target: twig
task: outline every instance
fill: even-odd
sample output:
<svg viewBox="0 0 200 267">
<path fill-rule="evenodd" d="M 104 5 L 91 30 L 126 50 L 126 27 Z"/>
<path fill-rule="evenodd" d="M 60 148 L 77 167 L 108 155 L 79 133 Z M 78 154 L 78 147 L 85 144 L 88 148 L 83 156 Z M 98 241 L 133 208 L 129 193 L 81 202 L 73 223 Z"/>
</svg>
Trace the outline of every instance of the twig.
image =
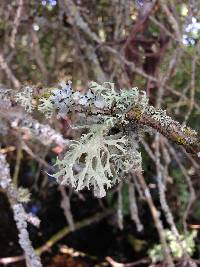
<svg viewBox="0 0 200 267">
<path fill-rule="evenodd" d="M 58 188 L 59 192 L 60 191 L 62 199 L 61 202 L 61 206 L 64 212 L 65 217 L 69 225 L 70 230 L 73 231 L 75 230 L 75 227 L 72 213 L 71 212 L 70 197 L 66 192 L 65 187 L 61 185 L 59 185 Z"/>
<path fill-rule="evenodd" d="M 13 211 L 14 218 L 19 233 L 18 235 L 19 239 L 19 243 L 24 252 L 24 257 L 26 260 L 27 266 L 32 267 L 42 267 L 41 262 L 39 256 L 37 256 L 32 246 L 27 229 L 27 222 L 28 222 L 32 221 L 34 224 L 38 226 L 39 221 L 35 220 L 28 215 L 25 211 L 22 204 L 21 205 L 19 195 L 17 190 L 11 182 L 9 166 L 6 160 L 4 155 L 0 155 L 0 185 L 5 191 L 9 200 L 11 207 Z"/>
<path fill-rule="evenodd" d="M 40 42 L 38 36 L 31 25 L 32 29 L 31 27 L 30 33 L 32 41 L 32 51 L 35 57 L 36 62 L 40 69 L 44 80 L 45 80 L 45 83 L 47 83 L 48 77 L 48 71 L 47 69 L 44 61 L 42 51 L 41 53 Z"/>
<path fill-rule="evenodd" d="M 180 160 L 177 156 L 177 154 L 173 147 L 167 142 L 166 143 L 169 149 L 169 151 L 174 158 L 178 165 L 183 175 L 184 176 L 188 186 L 190 194 L 189 199 L 186 210 L 185 211 L 183 217 L 183 224 L 185 232 L 187 232 L 187 225 L 186 221 L 189 214 L 190 209 L 196 198 L 195 192 L 191 179 L 187 173 L 187 171 L 183 165 L 182 164 Z"/>
<path fill-rule="evenodd" d="M 117 205 L 117 214 L 118 226 L 120 230 L 123 230 L 124 226 L 123 210 L 123 206 L 122 191 L 122 186 L 123 186 L 121 182 L 118 186 L 118 190 Z"/>
<path fill-rule="evenodd" d="M 21 141 L 19 141 L 17 149 L 17 153 L 16 158 L 15 168 L 13 176 L 13 182 L 16 187 L 17 187 L 18 183 L 18 179 L 20 167 L 20 165 L 23 155 L 22 150 Z"/>
<path fill-rule="evenodd" d="M 41 158 L 37 155 L 34 154 L 34 153 L 25 142 L 22 142 L 22 149 L 28 153 L 26 154 L 28 154 L 34 159 L 45 167 L 46 167 L 48 171 L 51 170 L 52 170 L 52 166 L 48 164 L 45 160 Z"/>
<path fill-rule="evenodd" d="M 148 259 L 143 259 L 130 263 L 119 263 L 115 261 L 110 257 L 108 257 L 110 256 L 106 257 L 106 259 L 110 264 L 113 267 L 132 267 L 137 266 L 143 264 L 149 264 L 150 262 L 150 260 Z"/>
<path fill-rule="evenodd" d="M 143 173 L 137 173 L 137 177 L 140 184 L 143 189 L 145 197 L 151 212 L 155 225 L 159 235 L 161 244 L 163 251 L 164 256 L 166 261 L 168 265 L 168 267 L 175 267 L 175 266 L 168 247 L 165 236 L 164 229 L 163 225 L 160 219 L 160 214 L 156 208 L 154 204 L 148 187 L 142 174 Z"/>
<path fill-rule="evenodd" d="M 37 249 L 36 250 L 37 255 L 40 255 L 51 248 L 52 246 L 62 239 L 67 235 L 72 232 L 73 232 L 69 227 L 65 227 L 55 234 L 43 245 Z M 75 223 L 74 231 L 78 230 L 91 224 L 96 223 L 99 221 L 112 214 L 115 211 L 112 209 L 110 209 L 103 212 L 97 213 L 94 215 L 90 217 L 79 222 Z"/>
<path fill-rule="evenodd" d="M 59 2 L 61 9 L 64 9 L 64 11 L 69 19 L 70 23 L 74 25 L 74 24 L 88 37 L 93 41 L 94 41 L 97 43 L 101 43 L 101 39 L 97 36 L 95 32 L 92 32 L 87 23 L 86 23 L 81 15 L 81 14 L 73 0 L 60 0 Z"/>
<path fill-rule="evenodd" d="M 138 232 L 144 231 L 143 230 L 144 228 L 141 222 L 139 217 L 138 210 L 137 202 L 135 192 L 135 187 L 134 183 L 131 182 L 133 181 L 129 181 L 128 187 L 129 195 L 129 207 L 131 219 L 134 221 Z"/>
<path fill-rule="evenodd" d="M 66 139 L 64 139 L 62 135 L 58 132 L 46 124 L 43 124 L 33 118 L 25 113 L 20 109 L 10 108 L 9 110 L 1 109 L 1 106 L 0 108 L 0 117 L 2 117 L 10 123 L 12 128 L 16 130 L 24 131 L 28 133 L 32 139 L 35 139 L 42 143 L 43 145 L 48 146 L 53 145 L 51 144 L 56 144 L 62 147 L 64 147 L 68 146 L 71 142 L 70 140 Z"/>
<path fill-rule="evenodd" d="M 68 227 L 64 227 L 64 228 L 60 230 L 56 233 L 47 241 L 40 247 L 35 250 L 36 254 L 39 256 L 40 256 L 45 252 L 47 251 L 59 241 L 72 232 L 78 230 L 82 228 L 98 222 L 108 216 L 114 213 L 114 211 L 113 209 L 109 209 L 103 212 L 97 213 L 94 215 L 88 218 L 76 223 L 73 231 Z M 0 258 L 0 262 L 1 264 L 5 264 L 12 263 L 24 260 L 26 258 L 22 255 L 20 256 L 16 256 L 10 257 Z"/>
<path fill-rule="evenodd" d="M 160 0 L 160 4 L 163 11 L 166 15 L 166 17 L 171 25 L 173 30 L 174 30 L 176 38 L 181 42 L 182 38 L 182 37 L 179 26 L 176 20 L 173 15 L 170 11 L 167 5 L 167 2 L 163 1 L 165 0 Z"/>
<path fill-rule="evenodd" d="M 14 20 L 13 24 L 13 28 L 11 33 L 10 42 L 10 46 L 13 48 L 15 48 L 16 37 L 18 29 L 22 15 L 23 5 L 23 0 L 18 0 L 17 3 L 18 1 L 18 6 Z"/>
<path fill-rule="evenodd" d="M 21 87 L 21 84 L 19 80 L 17 79 L 8 65 L 2 53 L 0 53 L 0 68 L 3 69 L 6 74 L 8 78 L 12 83 L 15 88 L 18 89 Z"/>
</svg>

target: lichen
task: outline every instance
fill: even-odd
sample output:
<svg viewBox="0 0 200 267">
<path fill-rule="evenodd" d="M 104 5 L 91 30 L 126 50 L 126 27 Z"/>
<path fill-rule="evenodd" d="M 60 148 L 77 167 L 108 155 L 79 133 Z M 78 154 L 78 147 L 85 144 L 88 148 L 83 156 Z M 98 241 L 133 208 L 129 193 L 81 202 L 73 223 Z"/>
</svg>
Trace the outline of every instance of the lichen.
<svg viewBox="0 0 200 267">
<path fill-rule="evenodd" d="M 20 103 L 21 106 L 24 107 L 27 112 L 31 113 L 33 110 L 34 109 L 32 101 L 33 101 L 33 91 L 32 87 L 28 86 L 24 87 L 22 91 L 16 94 L 15 98 L 16 102 Z"/>
<path fill-rule="evenodd" d="M 95 82 L 89 83 L 89 89 L 84 93 L 80 92 L 72 88 L 72 82 L 61 82 L 58 87 L 49 90 L 47 96 L 40 99 L 40 104 L 38 108 L 49 119 L 54 113 L 61 117 L 65 117 L 78 112 L 80 119 L 76 120 L 78 124 L 75 129 L 84 127 L 89 132 L 81 137 L 80 141 L 76 141 L 70 146 L 69 150 L 62 158 L 57 160 L 57 165 L 58 171 L 54 175 L 60 183 L 72 186 L 72 187 L 79 191 L 85 187 L 93 187 L 95 195 L 101 197 L 106 194 L 106 188 L 110 188 L 115 182 L 120 180 L 122 176 L 132 168 L 134 170 L 141 167 L 141 155 L 138 150 L 136 138 L 129 143 L 130 137 L 126 131 L 130 124 L 130 117 L 133 117 L 138 122 L 144 114 L 149 116 L 163 130 L 168 131 L 169 127 L 175 127 L 179 130 L 188 135 L 185 138 L 178 136 L 176 142 L 181 145 L 189 144 L 193 144 L 193 137 L 196 133 L 188 127 L 183 127 L 167 115 L 166 111 L 152 106 L 148 104 L 148 98 L 145 92 L 141 91 L 134 87 L 128 90 L 124 89 L 116 90 L 114 83 L 106 82 L 99 84 Z M 27 126 L 36 136 L 38 127 L 34 127 L 31 125 Z M 113 128 L 118 128 L 118 134 L 111 134 Z M 82 169 L 76 172 L 74 167 L 78 165 Z M 88 124 L 88 117 L 90 117 L 90 121 Z M 40 136 L 43 136 L 41 131 Z M 133 121 L 131 123 L 133 128 Z"/>
<path fill-rule="evenodd" d="M 86 187 L 88 188 L 93 187 L 94 195 L 98 197 L 104 197 L 106 193 L 105 189 L 110 187 L 117 181 L 116 176 L 122 172 L 127 172 L 133 165 L 132 159 L 128 156 L 126 146 L 128 141 L 125 136 L 113 135 L 108 135 L 107 125 L 97 125 L 93 127 L 89 133 L 82 136 L 81 140 L 71 145 L 69 150 L 61 160 L 58 159 L 56 164 L 59 170 L 57 173 L 53 175 L 59 183 L 66 185 L 70 185 L 78 191 Z M 76 165 L 82 166 L 78 173 L 74 169 Z"/>
<path fill-rule="evenodd" d="M 177 140 L 176 140 L 178 144 L 182 145 L 186 144 L 186 140 L 185 139 L 181 137 L 177 137 Z"/>
<path fill-rule="evenodd" d="M 174 123 L 173 119 L 169 116 L 166 114 L 166 110 L 163 110 L 159 108 L 159 109 L 152 106 L 147 106 L 147 108 L 145 110 L 146 114 L 150 115 L 152 119 L 153 119 L 158 122 L 159 122 L 162 127 L 167 128 L 173 123 Z"/>
<path fill-rule="evenodd" d="M 139 120 L 141 119 L 143 113 L 141 109 L 138 107 L 137 107 L 133 108 L 133 109 L 135 116 L 136 119 Z"/>
<path fill-rule="evenodd" d="M 116 91 L 113 83 L 106 82 L 101 85 L 95 82 L 91 82 L 88 87 L 97 95 L 99 95 L 103 97 L 105 101 L 106 105 L 107 108 L 112 109 L 117 113 L 124 112 L 128 109 L 134 106 L 138 106 L 144 109 L 147 105 L 148 103 L 148 99 L 145 92 L 143 91 L 139 91 L 137 87 L 134 87 L 128 90 L 126 89 L 121 89 L 118 91 Z"/>
<path fill-rule="evenodd" d="M 176 241 L 176 237 L 173 233 L 173 232 L 167 229 L 166 228 L 164 232 L 167 242 L 167 243 L 174 258 L 179 258 L 183 257 L 183 251 L 186 251 L 190 256 L 193 255 L 193 254 L 195 250 L 195 239 L 197 235 L 197 231 L 195 230 L 194 230 L 190 232 L 185 235 L 180 235 L 180 243 Z M 151 258 L 152 262 L 157 263 L 155 262 L 161 261 L 165 258 L 164 257 L 162 250 L 162 246 L 160 244 L 158 245 L 154 245 L 153 248 L 149 249 L 148 253 L 150 258 Z"/>
<path fill-rule="evenodd" d="M 197 136 L 197 132 L 189 127 L 185 125 L 183 126 L 181 127 L 183 128 L 181 128 L 184 133 L 188 136 L 190 137 L 194 137 Z"/>
<path fill-rule="evenodd" d="M 45 99 L 47 98 L 43 97 L 39 100 L 40 102 L 40 104 L 38 106 L 38 110 L 43 113 L 44 113 L 46 118 L 51 118 L 53 114 L 54 110 L 54 107 L 51 101 L 48 100 L 50 99 Z"/>
<path fill-rule="evenodd" d="M 109 116 L 101 114 L 101 121 L 106 124 L 112 126 L 118 121 L 128 122 L 125 115 L 128 110 L 134 107 L 138 110 L 138 117 L 140 117 L 143 113 L 148 104 L 148 99 L 144 91 L 139 91 L 137 87 L 131 88 L 130 90 L 124 89 L 119 90 L 121 91 L 116 91 L 113 83 L 106 82 L 101 85 L 95 82 L 89 83 L 89 88 L 86 93 L 82 93 L 73 89 L 71 86 L 71 82 L 68 82 L 68 84 L 61 82 L 59 88 L 55 88 L 51 90 L 51 94 L 47 97 L 42 97 L 40 100 L 41 103 L 38 108 L 40 111 L 44 113 L 47 118 L 50 118 L 55 110 L 59 116 L 67 116 L 71 112 L 79 108 L 78 107 L 89 110 L 110 110 L 111 112 Z"/>
</svg>

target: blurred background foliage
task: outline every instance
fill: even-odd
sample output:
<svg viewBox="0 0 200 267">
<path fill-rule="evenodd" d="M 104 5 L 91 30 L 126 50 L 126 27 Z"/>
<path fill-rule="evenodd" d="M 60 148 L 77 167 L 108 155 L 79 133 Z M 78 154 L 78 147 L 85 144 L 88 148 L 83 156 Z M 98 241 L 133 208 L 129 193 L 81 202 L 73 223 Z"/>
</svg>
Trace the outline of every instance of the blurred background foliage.
<svg viewBox="0 0 200 267">
<path fill-rule="evenodd" d="M 115 82 L 118 88 L 128 88 L 136 86 L 140 89 L 146 91 L 152 105 L 166 109 L 168 114 L 184 125 L 187 124 L 196 130 L 200 130 L 200 5 L 199 1 L 188 1 L 171 0 L 163 1 L 99 0 L 0 0 L 0 83 L 2 88 L 11 88 L 17 92 L 24 84 L 32 84 L 38 93 L 48 87 L 53 86 L 62 80 L 73 80 L 73 86 L 81 90 L 86 91 L 88 81 L 94 80 L 101 83 L 106 81 Z M 129 177 L 125 177 L 123 184 L 112 189 L 104 199 L 95 199 L 90 192 L 73 193 L 69 187 L 65 191 L 64 196 L 70 199 L 70 211 L 76 223 L 89 216 L 95 216 L 96 212 L 111 208 L 117 211 L 108 220 L 92 225 L 90 229 L 76 231 L 58 243 L 44 257 L 44 266 L 93 266 L 101 263 L 116 266 L 110 259 L 106 262 L 104 257 L 109 256 L 120 262 L 133 261 L 147 257 L 149 248 L 159 243 L 153 220 L 146 202 L 144 193 L 140 187 L 134 189 L 136 198 L 132 199 L 129 194 L 131 183 Z M 160 162 L 165 170 L 164 181 L 166 188 L 166 198 L 178 230 L 183 234 L 192 229 L 199 229 L 200 213 L 200 182 L 199 176 L 200 160 L 189 155 L 181 148 L 160 136 L 159 141 L 160 155 L 156 151 L 155 135 L 153 131 L 142 139 L 141 146 L 143 161 L 143 175 L 155 205 L 159 211 L 165 228 L 170 228 L 162 209 L 157 182 L 156 158 L 160 156 Z M 58 154 L 58 150 L 42 146 L 30 141 L 29 145 L 36 158 L 27 153 L 21 146 L 21 137 L 19 132 L 4 135 L 0 132 L 1 153 L 6 153 L 11 167 L 11 173 L 17 181 L 18 185 L 28 188 L 32 195 L 31 200 L 25 209 L 36 214 L 41 220 L 41 228 L 37 231 L 30 227 L 30 232 L 34 247 L 39 247 L 67 224 L 61 204 L 63 196 L 55 181 L 48 176 L 42 163 L 37 161 L 37 156 L 52 166 Z M 0 257 L 21 255 L 21 251 L 17 244 L 17 235 L 14 226 L 7 222 L 13 222 L 6 201 L 1 193 L 0 228 Z M 84 251 L 88 257 L 86 261 L 69 265 L 63 260 L 55 258 L 58 253 L 62 253 L 64 245 Z M 65 121 L 52 119 L 48 123 L 67 138 L 76 138 L 76 134 Z M 131 221 L 130 201 L 136 201 L 138 213 L 145 230 L 138 233 L 135 224 Z M 199 257 L 200 250 L 197 245 L 193 249 L 195 259 Z M 45 119 L 38 114 L 34 114 L 42 123 Z M 149 266 L 149 263 L 141 262 L 141 266 Z M 199 239 L 198 234 L 195 238 L 198 245 Z M 190 197 L 195 192 L 195 198 Z M 88 254 L 96 256 L 92 258 Z"/>
</svg>

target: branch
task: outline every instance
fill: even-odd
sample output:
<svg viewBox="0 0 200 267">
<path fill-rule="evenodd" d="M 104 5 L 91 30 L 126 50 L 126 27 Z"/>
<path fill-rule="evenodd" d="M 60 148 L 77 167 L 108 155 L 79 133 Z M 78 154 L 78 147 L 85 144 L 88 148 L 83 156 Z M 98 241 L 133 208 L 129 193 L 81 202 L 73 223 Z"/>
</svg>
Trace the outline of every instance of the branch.
<svg viewBox="0 0 200 267">
<path fill-rule="evenodd" d="M 171 254 L 168 247 L 167 242 L 165 237 L 163 224 L 160 218 L 160 213 L 157 209 L 154 203 L 149 189 L 143 176 L 143 174 L 138 172 L 136 175 L 137 175 L 138 182 L 139 182 L 144 192 L 145 197 L 153 218 L 155 225 L 159 235 L 161 246 L 162 246 L 163 254 L 167 263 L 167 266 L 170 267 L 175 267 Z"/>
<path fill-rule="evenodd" d="M 23 4 L 23 0 L 18 0 L 18 6 L 14 20 L 13 27 L 11 34 L 10 41 L 10 46 L 13 48 L 15 48 L 16 37 L 18 30 L 21 20 L 22 16 Z"/>
<path fill-rule="evenodd" d="M 32 246 L 31 242 L 29 238 L 29 234 L 27 230 L 27 222 L 30 222 L 37 226 L 39 225 L 39 220 L 31 215 L 26 213 L 21 202 L 19 191 L 13 184 L 11 180 L 9 167 L 8 163 L 7 163 L 4 155 L 0 155 L 0 186 L 6 193 L 13 211 L 14 218 L 19 233 L 18 235 L 19 239 L 19 243 L 24 252 L 27 265 L 27 266 L 34 267 L 42 267 L 40 259 L 36 254 Z"/>
<path fill-rule="evenodd" d="M 107 210 L 105 211 L 100 213 L 96 213 L 96 214 L 79 222 L 75 223 L 75 226 L 73 231 L 72 230 L 70 227 L 65 227 L 56 233 L 47 241 L 40 247 L 35 250 L 37 255 L 40 256 L 45 252 L 47 251 L 67 235 L 71 233 L 72 232 L 78 230 L 82 228 L 90 225 L 94 223 L 96 223 L 105 218 L 115 212 L 113 211 L 115 210 Z M 4 265 L 12 263 L 21 261 L 25 259 L 24 255 L 19 255 L 21 256 L 16 256 L 10 257 L 0 258 L 0 264 L 4 264 Z"/>
<path fill-rule="evenodd" d="M 84 227 L 88 226 L 94 223 L 96 223 L 108 216 L 112 214 L 114 211 L 113 209 L 109 209 L 103 212 L 97 213 L 94 215 L 79 222 L 75 223 L 73 231 L 72 230 L 70 227 L 65 227 L 52 236 L 46 243 L 37 249 L 36 250 L 37 255 L 41 256 L 44 252 L 49 250 L 50 248 L 67 235 L 72 232 L 80 229 Z"/>
<path fill-rule="evenodd" d="M 198 156 L 200 155 L 200 139 L 196 132 L 197 131 L 195 131 L 188 127 L 184 127 L 178 122 L 172 119 L 164 113 L 163 114 L 161 113 L 165 111 L 161 111 L 160 115 L 160 119 L 155 118 L 155 116 L 158 112 L 154 107 L 150 106 L 144 112 L 141 116 L 139 115 L 137 110 L 134 111 L 133 109 L 129 111 L 127 115 L 130 121 L 136 121 L 140 124 L 142 125 L 149 126 L 159 132 L 170 140 L 180 145 L 185 148 L 187 152 L 192 154 Z"/>
<path fill-rule="evenodd" d="M 128 109 L 122 112 L 124 116 L 129 122 L 130 126 L 135 127 L 135 124 L 145 126 L 151 127 L 164 136 L 169 140 L 174 142 L 184 147 L 187 152 L 195 156 L 200 156 L 200 138 L 194 130 L 189 127 L 183 126 L 177 121 L 173 120 L 171 117 L 166 114 L 166 111 L 159 108 L 156 108 L 147 104 L 144 108 L 140 106 L 140 100 L 138 100 L 138 103 L 132 103 Z M 11 123 L 11 127 L 15 129 L 28 129 L 30 133 L 44 145 L 48 145 L 54 143 L 61 145 L 69 145 L 70 141 L 65 139 L 58 133 L 48 125 L 44 125 L 40 123 L 29 115 L 23 114 L 21 110 L 14 108 L 10 107 L 8 111 L 0 108 L 0 116 L 7 120 Z M 77 102 L 74 107 L 68 107 L 69 110 L 74 108 L 77 112 L 94 116 L 99 116 L 100 113 L 103 116 L 108 116 L 112 117 L 118 115 L 119 108 L 116 106 L 110 109 L 104 105 L 104 106 L 100 108 L 95 105 L 95 94 L 94 99 L 90 99 L 91 103 L 90 110 L 88 110 L 88 103 L 86 99 L 85 104 Z M 79 95 L 80 99 L 85 98 L 87 99 L 87 95 Z M 70 87 L 69 90 L 72 90 L 72 97 L 75 92 Z M 118 121 L 123 125 L 123 117 L 120 122 L 120 118 Z M 140 93 L 145 95 L 145 92 L 139 91 Z M 118 97 L 122 94 L 119 92 Z"/>
<path fill-rule="evenodd" d="M 56 144 L 62 147 L 68 146 L 70 144 L 70 140 L 66 139 L 64 139 L 62 135 L 58 132 L 49 126 L 50 125 L 40 123 L 40 122 L 33 118 L 29 115 L 25 113 L 20 109 L 18 109 L 10 107 L 8 111 L 8 109 L 1 109 L 1 106 L 0 109 L 0 116 L 9 122 L 11 126 L 14 130 L 19 130 L 25 132 L 33 138 L 31 139 L 35 139 L 37 140 L 44 145 L 47 146 L 54 144 Z"/>
<path fill-rule="evenodd" d="M 0 55 L 0 69 L 4 70 L 5 74 L 6 73 L 8 80 L 10 80 L 15 88 L 18 89 L 22 86 L 21 85 L 20 81 L 16 78 L 14 74 L 8 65 L 4 56 L 1 52 Z"/>
<path fill-rule="evenodd" d="M 64 9 L 64 13 L 65 13 L 70 23 L 78 28 L 87 36 L 93 41 L 94 41 L 97 43 L 101 43 L 101 39 L 99 38 L 97 34 L 90 29 L 88 24 L 84 20 L 78 8 L 74 2 L 73 0 L 60 0 L 59 3 L 60 7 Z"/>
<path fill-rule="evenodd" d="M 112 267 L 133 267 L 138 266 L 142 264 L 149 264 L 150 262 L 150 260 L 148 259 L 143 259 L 130 263 L 121 263 L 117 262 L 110 257 L 108 257 L 110 256 L 106 257 L 106 259 Z"/>
</svg>

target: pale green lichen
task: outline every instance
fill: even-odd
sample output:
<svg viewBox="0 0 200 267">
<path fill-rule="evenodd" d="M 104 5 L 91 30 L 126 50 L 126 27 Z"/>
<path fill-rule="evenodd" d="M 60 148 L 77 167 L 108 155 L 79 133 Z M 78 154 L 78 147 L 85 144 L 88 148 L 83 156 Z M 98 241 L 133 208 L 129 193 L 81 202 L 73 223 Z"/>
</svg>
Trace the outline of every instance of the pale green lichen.
<svg viewBox="0 0 200 267">
<path fill-rule="evenodd" d="M 140 112 L 141 116 L 148 104 L 148 99 L 144 91 L 140 91 L 135 87 L 129 90 L 125 89 L 119 90 L 121 91 L 116 91 L 113 83 L 106 82 L 101 85 L 95 82 L 91 82 L 89 85 L 89 90 L 85 93 L 81 93 L 72 89 L 71 83 L 67 84 L 63 82 L 60 84 L 60 88 L 53 89 L 48 97 L 44 97 L 40 100 L 41 104 L 39 105 L 38 109 L 46 115 L 49 119 L 56 110 L 59 116 L 66 116 L 70 112 L 76 110 L 78 105 L 79 106 L 84 109 L 91 110 L 110 110 L 112 114 L 109 115 L 109 116 L 101 114 L 101 121 L 106 124 L 112 126 L 119 121 L 126 123 L 126 112 L 133 107 L 137 108 Z"/>
<path fill-rule="evenodd" d="M 135 87 L 128 90 L 122 90 L 116 91 L 113 83 L 106 82 L 101 85 L 93 81 L 89 85 L 89 90 L 85 93 L 83 93 L 73 90 L 70 83 L 61 83 L 59 88 L 53 89 L 47 99 L 41 99 L 40 111 L 44 112 L 48 118 L 55 112 L 61 115 L 67 116 L 71 112 L 77 110 L 84 114 L 88 112 L 96 116 L 96 120 L 87 126 L 88 134 L 82 136 L 80 141 L 71 145 L 69 150 L 62 159 L 57 161 L 58 172 L 54 175 L 60 183 L 72 186 L 72 187 L 79 191 L 85 187 L 93 187 L 95 195 L 101 197 L 106 194 L 105 189 L 111 187 L 115 182 L 120 180 L 123 175 L 131 169 L 134 170 L 141 168 L 141 155 L 138 151 L 136 138 L 131 140 L 125 130 L 128 125 L 129 121 L 125 115 L 131 110 L 134 110 L 137 121 L 142 117 L 144 112 L 150 114 L 154 120 L 159 121 L 163 126 L 167 126 L 171 123 L 172 119 L 166 115 L 166 112 L 148 105 L 148 99 L 144 91 L 140 91 Z M 109 130 L 116 125 L 123 125 L 124 132 L 119 132 L 119 135 L 113 135 L 109 134 Z M 82 166 L 78 172 L 75 171 L 75 166 Z M 81 121 L 79 125 L 84 125 Z"/>
<path fill-rule="evenodd" d="M 177 242 L 176 236 L 169 230 L 165 230 L 165 234 L 166 240 L 168 244 L 172 254 L 174 258 L 180 258 L 184 255 L 183 254 L 185 250 L 191 257 L 193 255 L 195 248 L 195 240 L 194 240 L 197 235 L 197 231 L 194 230 L 189 233 L 185 235 L 180 235 L 180 242 L 181 243 Z M 152 262 L 157 263 L 155 262 L 161 261 L 165 258 L 164 257 L 162 250 L 162 246 L 159 244 L 160 245 L 156 245 L 148 251 L 149 257 L 151 258 Z"/>
<path fill-rule="evenodd" d="M 134 87 L 128 90 L 126 89 L 122 89 L 118 91 L 115 90 L 114 83 L 112 83 L 106 82 L 101 85 L 95 82 L 90 82 L 89 87 L 94 94 L 98 96 L 102 97 L 105 103 L 105 108 L 109 109 L 112 111 L 112 115 L 111 113 L 108 119 L 107 116 L 102 116 L 103 121 L 108 124 L 112 125 L 110 126 L 115 125 L 111 123 L 114 123 L 119 122 L 124 123 L 128 123 L 128 120 L 126 118 L 126 114 L 129 110 L 133 108 L 139 110 L 140 110 L 140 118 L 148 105 L 148 99 L 145 92 L 143 91 L 139 91 L 137 87 Z"/>
<path fill-rule="evenodd" d="M 28 203 L 30 200 L 30 193 L 28 189 L 27 188 L 19 187 L 18 190 L 18 198 L 19 202 L 26 203 Z"/>
<path fill-rule="evenodd" d="M 47 99 L 43 97 L 43 98 L 40 99 L 41 104 L 38 106 L 38 110 L 43 113 L 44 113 L 46 118 L 51 118 L 53 114 L 54 110 L 54 106 L 51 101 L 48 100 L 50 99 Z"/>
<path fill-rule="evenodd" d="M 21 106 L 25 108 L 26 111 L 30 113 L 31 112 L 32 112 L 34 108 L 33 105 L 33 91 L 32 87 L 28 86 L 24 87 L 22 91 L 16 94 L 15 98 L 16 102 L 20 103 Z"/>
<path fill-rule="evenodd" d="M 189 127 L 185 125 L 183 125 L 181 129 L 188 137 L 192 137 L 197 136 L 197 132 Z"/>
<path fill-rule="evenodd" d="M 100 197 L 104 197 L 106 193 L 105 189 L 110 187 L 118 180 L 116 176 L 121 172 L 127 172 L 133 165 L 127 156 L 127 150 L 126 148 L 128 140 L 124 136 L 112 135 L 111 136 L 107 135 L 107 127 L 104 125 L 95 125 L 88 134 L 82 136 L 81 140 L 71 145 L 69 150 L 61 161 L 58 159 L 56 164 L 59 170 L 53 177 L 56 177 L 58 182 L 65 185 L 70 185 L 78 191 L 85 187 L 89 188 L 92 187 L 94 191 L 95 196 Z M 80 170 L 76 171 L 75 167 L 76 165 L 81 166 Z"/>
<path fill-rule="evenodd" d="M 139 91 L 137 87 L 132 88 L 128 90 L 126 89 L 122 89 L 118 91 L 115 90 L 114 83 L 112 83 L 106 82 L 101 85 L 95 82 L 91 82 L 89 85 L 90 89 L 97 95 L 100 95 L 105 100 L 106 106 L 107 108 L 111 109 L 113 108 L 115 112 L 120 112 L 118 111 L 125 112 L 129 108 L 137 105 L 144 108 L 146 107 L 148 103 L 148 99 L 145 92 L 143 91 Z"/>
<path fill-rule="evenodd" d="M 145 113 L 151 116 L 151 118 L 160 123 L 161 126 L 166 128 L 173 124 L 174 123 L 176 123 L 171 117 L 167 115 L 166 110 L 163 110 L 159 108 L 156 108 L 152 106 L 147 106 L 145 110 Z"/>
</svg>

